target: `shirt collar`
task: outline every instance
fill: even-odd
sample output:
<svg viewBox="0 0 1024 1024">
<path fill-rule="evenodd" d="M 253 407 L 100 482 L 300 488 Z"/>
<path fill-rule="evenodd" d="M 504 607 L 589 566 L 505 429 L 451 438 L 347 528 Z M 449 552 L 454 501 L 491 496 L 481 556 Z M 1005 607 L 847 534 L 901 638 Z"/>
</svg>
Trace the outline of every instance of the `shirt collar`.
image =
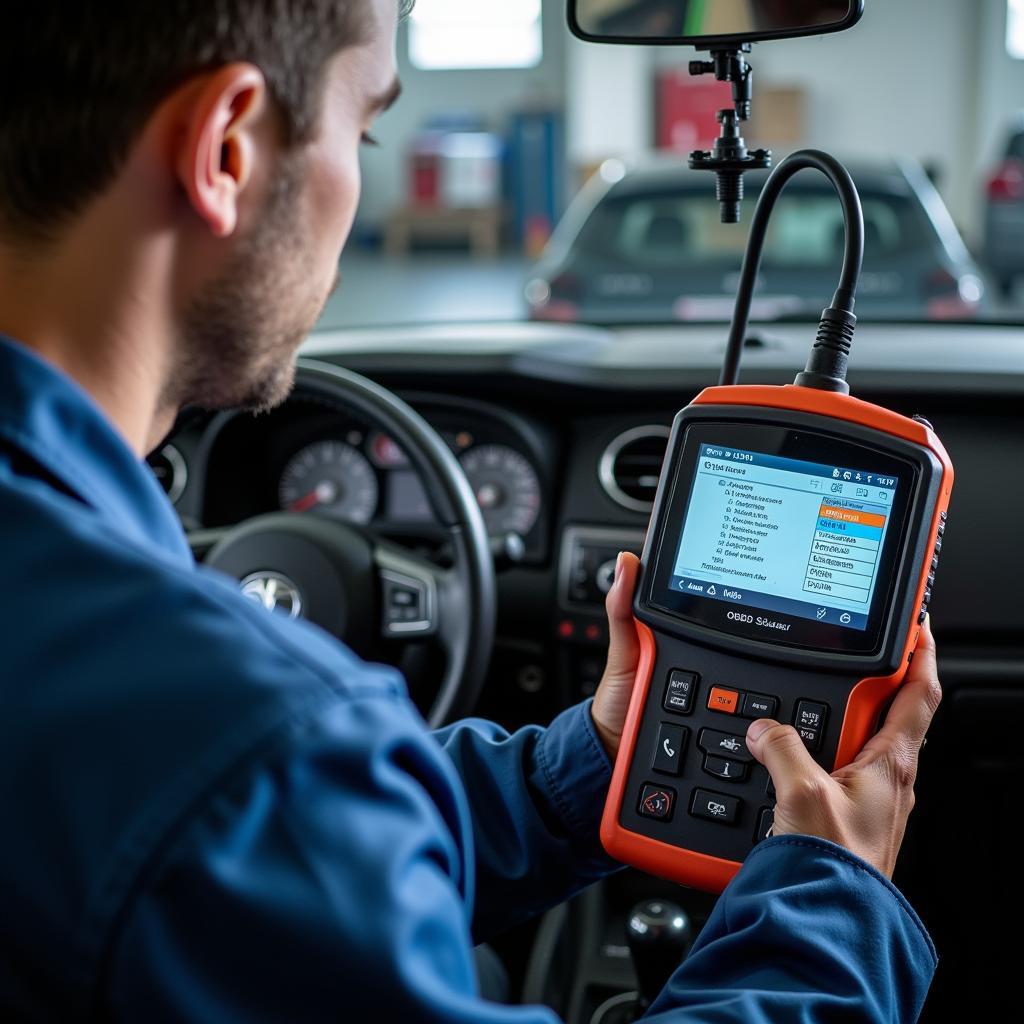
<svg viewBox="0 0 1024 1024">
<path fill-rule="evenodd" d="M 194 562 L 179 519 L 148 466 L 134 454 L 91 397 L 68 376 L 25 347 L 0 334 L 0 439 L 32 459 L 87 505 L 111 521 L 122 535 L 191 566 Z"/>
</svg>

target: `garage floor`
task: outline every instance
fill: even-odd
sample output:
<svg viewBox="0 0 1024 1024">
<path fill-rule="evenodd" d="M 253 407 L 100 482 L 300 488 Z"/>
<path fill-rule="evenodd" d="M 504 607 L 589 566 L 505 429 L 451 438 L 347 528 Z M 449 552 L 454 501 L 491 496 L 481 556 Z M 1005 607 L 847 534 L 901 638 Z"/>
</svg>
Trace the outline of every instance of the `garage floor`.
<svg viewBox="0 0 1024 1024">
<path fill-rule="evenodd" d="M 521 320 L 526 315 L 522 289 L 528 274 L 528 263 L 522 258 L 502 257 L 492 260 L 474 259 L 466 255 L 426 253 L 399 260 L 364 254 L 344 255 L 341 262 L 341 285 L 329 301 L 318 327 L 329 328 L 451 321 L 494 321 Z"/>
</svg>

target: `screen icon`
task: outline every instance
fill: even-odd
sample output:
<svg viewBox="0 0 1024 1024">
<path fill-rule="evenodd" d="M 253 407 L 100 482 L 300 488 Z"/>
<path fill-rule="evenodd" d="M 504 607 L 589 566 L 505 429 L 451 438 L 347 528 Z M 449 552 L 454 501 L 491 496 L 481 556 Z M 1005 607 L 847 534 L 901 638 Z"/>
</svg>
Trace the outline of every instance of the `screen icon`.
<svg viewBox="0 0 1024 1024">
<path fill-rule="evenodd" d="M 868 488 L 858 487 L 856 490 L 856 496 L 865 498 L 869 496 L 869 492 Z"/>
<path fill-rule="evenodd" d="M 835 478 L 839 478 L 841 474 L 839 469 L 834 469 L 833 472 L 833 477 Z"/>
<path fill-rule="evenodd" d="M 708 596 L 717 596 L 717 590 L 715 586 L 711 585 L 707 591 Z"/>
<path fill-rule="evenodd" d="M 843 613 L 840 617 L 840 623 L 844 625 L 849 625 L 852 620 L 852 616 L 848 613 Z"/>
<path fill-rule="evenodd" d="M 852 480 L 852 473 L 849 471 L 845 471 L 842 476 L 843 480 L 848 481 Z"/>
<path fill-rule="evenodd" d="M 818 620 L 822 620 L 826 617 L 828 609 L 823 607 L 819 607 L 816 611 L 816 617 Z"/>
</svg>

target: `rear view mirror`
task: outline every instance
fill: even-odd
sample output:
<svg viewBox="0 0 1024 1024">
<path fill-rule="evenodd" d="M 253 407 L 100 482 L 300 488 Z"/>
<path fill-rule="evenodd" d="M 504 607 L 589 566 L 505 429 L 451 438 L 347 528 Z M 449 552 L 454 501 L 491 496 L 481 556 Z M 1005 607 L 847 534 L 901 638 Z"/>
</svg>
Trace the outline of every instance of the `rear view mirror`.
<svg viewBox="0 0 1024 1024">
<path fill-rule="evenodd" d="M 569 0 L 569 25 L 574 34 L 587 41 L 663 45 L 692 45 L 704 49 L 763 40 L 839 32 L 854 25 L 863 15 L 864 0 Z"/>
</svg>

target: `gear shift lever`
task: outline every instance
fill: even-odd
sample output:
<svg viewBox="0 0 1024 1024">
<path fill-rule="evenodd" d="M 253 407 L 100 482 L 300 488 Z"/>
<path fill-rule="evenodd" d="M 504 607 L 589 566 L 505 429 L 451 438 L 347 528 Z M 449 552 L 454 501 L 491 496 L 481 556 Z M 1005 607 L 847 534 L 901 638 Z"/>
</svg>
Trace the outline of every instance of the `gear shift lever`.
<svg viewBox="0 0 1024 1024">
<path fill-rule="evenodd" d="M 681 962 L 692 942 L 692 930 L 688 915 L 678 904 L 661 900 L 649 900 L 637 904 L 632 908 L 627 924 L 627 938 L 637 976 L 641 1003 L 644 1010 L 656 998 L 671 975 Z"/>
</svg>

